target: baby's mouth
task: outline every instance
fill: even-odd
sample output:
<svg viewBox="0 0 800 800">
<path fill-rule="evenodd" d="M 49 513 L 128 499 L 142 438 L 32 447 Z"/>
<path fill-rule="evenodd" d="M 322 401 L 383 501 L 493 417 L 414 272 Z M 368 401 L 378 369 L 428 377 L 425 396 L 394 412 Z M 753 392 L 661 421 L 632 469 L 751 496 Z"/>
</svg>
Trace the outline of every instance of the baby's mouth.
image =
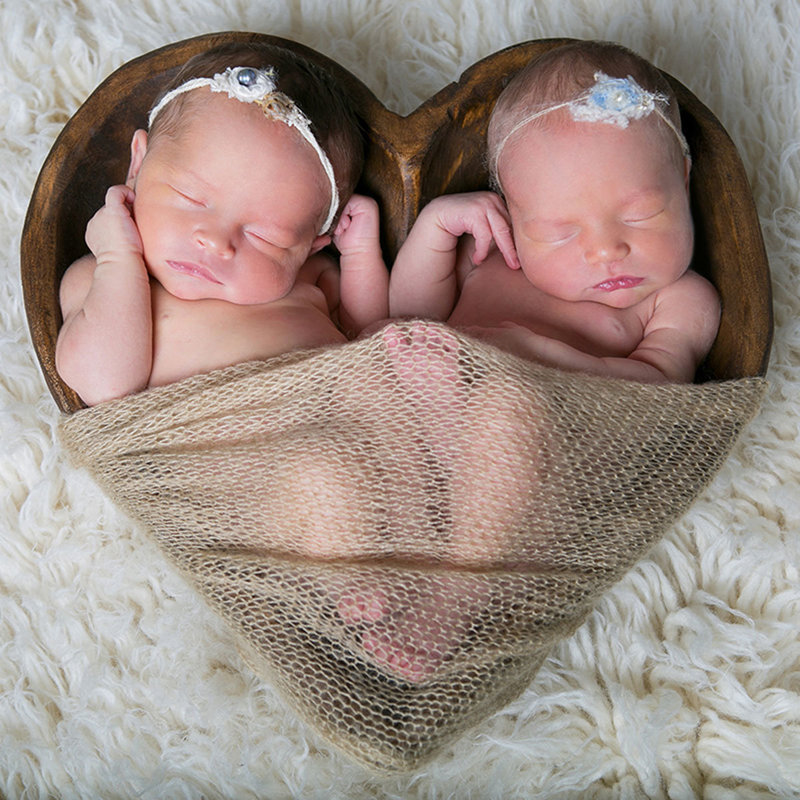
<svg viewBox="0 0 800 800">
<path fill-rule="evenodd" d="M 619 277 L 610 278 L 594 286 L 594 289 L 606 292 L 611 292 L 624 289 L 630 289 L 635 287 L 642 283 L 643 278 L 631 276 L 617 276 Z"/>
<path fill-rule="evenodd" d="M 193 262 L 171 261 L 167 261 L 167 265 L 174 271 L 219 285 L 222 285 L 221 281 L 217 280 L 213 273 L 203 266 Z"/>
</svg>

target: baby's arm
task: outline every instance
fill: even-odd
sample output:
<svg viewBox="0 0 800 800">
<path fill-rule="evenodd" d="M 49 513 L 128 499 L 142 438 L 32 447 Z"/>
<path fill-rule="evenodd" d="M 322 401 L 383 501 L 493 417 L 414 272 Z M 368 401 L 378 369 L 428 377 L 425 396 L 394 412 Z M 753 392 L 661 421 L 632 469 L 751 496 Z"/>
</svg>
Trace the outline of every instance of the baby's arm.
<svg viewBox="0 0 800 800">
<path fill-rule="evenodd" d="M 499 196 L 489 191 L 439 196 L 423 208 L 398 254 L 392 269 L 390 284 L 390 312 L 392 316 L 414 316 L 444 321 L 448 319 L 456 303 L 458 291 L 457 252 L 460 236 L 470 234 L 474 239 L 473 265 L 480 264 L 488 255 L 492 242 L 496 244 L 509 267 L 516 269 L 519 265 L 513 240 L 508 212 Z"/>
<path fill-rule="evenodd" d="M 87 404 L 92 405 L 142 390 L 147 387 L 152 365 L 152 322 L 149 276 L 144 262 L 140 237 L 130 212 L 134 197 L 131 189 L 123 185 L 110 187 L 106 195 L 106 203 L 87 224 L 86 241 L 92 253 L 70 265 L 62 280 L 60 294 L 63 321 L 56 347 L 56 366 L 63 380 L 76 391 Z"/>
<path fill-rule="evenodd" d="M 693 380 L 697 367 L 712 347 L 719 328 L 721 308 L 719 297 L 711 283 L 694 271 L 687 271 L 679 280 L 659 292 L 654 312 L 645 328 L 644 337 L 628 359 L 656 369 L 665 375 L 667 380 L 689 382 Z"/>
<path fill-rule="evenodd" d="M 349 339 L 354 337 L 370 324 L 389 317 L 389 276 L 381 254 L 379 235 L 379 220 L 377 203 L 371 198 L 359 195 L 353 195 L 343 211 L 333 237 L 334 243 L 340 252 L 339 317 L 340 326 Z"/>
<path fill-rule="evenodd" d="M 561 341 L 537 334 L 520 325 L 507 323 L 492 329 L 473 328 L 466 331 L 489 341 L 502 349 L 544 364 L 566 370 L 572 370 L 648 383 L 691 382 L 698 366 L 713 344 L 719 325 L 720 305 L 718 295 L 710 283 L 696 273 L 687 272 L 679 281 L 660 291 L 653 314 L 645 327 L 644 336 L 636 348 L 626 357 L 599 357 L 585 353 Z"/>
</svg>

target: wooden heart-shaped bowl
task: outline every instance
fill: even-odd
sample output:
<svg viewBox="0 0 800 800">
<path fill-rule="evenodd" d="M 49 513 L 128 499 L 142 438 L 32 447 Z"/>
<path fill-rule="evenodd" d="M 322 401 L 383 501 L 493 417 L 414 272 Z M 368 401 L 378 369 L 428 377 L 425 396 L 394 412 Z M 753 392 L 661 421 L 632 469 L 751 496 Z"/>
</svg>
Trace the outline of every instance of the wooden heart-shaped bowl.
<svg viewBox="0 0 800 800">
<path fill-rule="evenodd" d="M 490 113 L 505 80 L 535 55 L 570 40 L 548 39 L 519 43 L 481 60 L 406 117 L 388 111 L 361 80 L 332 60 L 301 44 L 260 33 L 224 32 L 189 39 L 159 49 L 128 62 L 108 77 L 73 115 L 54 144 L 40 172 L 27 212 L 21 243 L 21 272 L 26 312 L 32 340 L 50 390 L 61 411 L 72 412 L 84 406 L 79 398 L 60 378 L 55 367 L 55 344 L 61 321 L 57 287 L 67 266 L 86 251 L 84 236 L 87 221 L 102 204 L 107 186 L 124 181 L 128 165 L 130 136 L 135 128 L 144 127 L 147 113 L 161 87 L 189 57 L 221 43 L 262 40 L 291 49 L 328 68 L 342 81 L 354 99 L 367 136 L 366 165 L 358 190 L 376 198 L 380 205 L 383 251 L 389 264 L 422 206 L 439 194 L 488 188 L 488 177 L 484 161 L 485 136 Z M 758 220 L 747 178 L 734 144 L 713 114 L 680 82 L 666 74 L 678 97 L 685 134 L 693 155 L 691 191 L 696 237 L 693 268 L 710 279 L 721 295 L 723 310 L 719 333 L 710 354 L 698 372 L 698 380 L 723 380 L 765 374 L 773 329 L 769 269 Z"/>
</svg>

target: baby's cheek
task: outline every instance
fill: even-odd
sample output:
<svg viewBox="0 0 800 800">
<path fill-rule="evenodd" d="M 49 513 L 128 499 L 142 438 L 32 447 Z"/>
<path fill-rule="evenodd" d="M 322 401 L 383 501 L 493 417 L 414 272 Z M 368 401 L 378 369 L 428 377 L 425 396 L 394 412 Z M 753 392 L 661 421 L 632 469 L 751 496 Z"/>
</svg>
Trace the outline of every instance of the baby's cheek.
<svg viewBox="0 0 800 800">
<path fill-rule="evenodd" d="M 133 216 L 142 242 L 143 250 L 146 261 L 149 253 L 155 258 L 160 251 L 171 249 L 173 240 L 176 236 L 175 226 L 167 224 L 167 218 L 159 219 L 157 215 L 143 212 Z"/>
<path fill-rule="evenodd" d="M 530 249 L 526 259 L 521 258 L 525 273 L 533 283 L 543 282 L 562 281 L 568 278 L 569 273 L 582 261 L 582 254 L 580 250 L 573 242 L 557 245 L 551 243 L 543 244 L 538 244 Z"/>
<path fill-rule="evenodd" d="M 671 250 L 676 261 L 688 264 L 692 256 L 694 240 L 693 228 L 691 224 L 684 226 L 680 226 L 674 229 L 663 237 L 664 242 L 663 247 Z"/>
<path fill-rule="evenodd" d="M 249 290 L 256 298 L 256 302 L 271 302 L 281 299 L 289 294 L 295 285 L 297 276 L 295 271 L 275 266 L 274 264 L 270 264 L 258 270 L 258 278 L 254 279 L 250 287 L 245 286 L 245 291 Z"/>
</svg>

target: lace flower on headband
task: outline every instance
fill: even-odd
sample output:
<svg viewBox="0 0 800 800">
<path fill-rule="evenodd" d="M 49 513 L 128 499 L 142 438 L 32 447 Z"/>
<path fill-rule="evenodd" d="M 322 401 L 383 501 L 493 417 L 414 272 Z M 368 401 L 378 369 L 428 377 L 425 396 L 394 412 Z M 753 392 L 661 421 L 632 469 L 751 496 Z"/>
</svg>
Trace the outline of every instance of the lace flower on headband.
<svg viewBox="0 0 800 800">
<path fill-rule="evenodd" d="M 280 121 L 297 130 L 315 151 L 330 183 L 331 200 L 327 217 L 318 233 L 323 234 L 329 230 L 339 205 L 339 197 L 332 164 L 311 130 L 311 123 L 299 107 L 284 93 L 277 91 L 276 74 L 274 68 L 260 69 L 239 66 L 227 68 L 224 73 L 215 74 L 213 78 L 202 77 L 189 80 L 164 95 L 149 113 L 148 127 L 152 128 L 153 122 L 166 105 L 179 95 L 199 88 L 208 87 L 212 92 L 226 93 L 228 97 L 244 103 L 254 103 L 260 107 L 267 118 Z"/>
<path fill-rule="evenodd" d="M 508 140 L 519 130 L 534 120 L 561 108 L 568 108 L 574 121 L 608 123 L 623 128 L 627 127 L 631 119 L 638 120 L 654 113 L 667 125 L 677 138 L 684 156 L 690 157 L 689 147 L 682 133 L 660 108 L 659 104 L 667 105 L 669 101 L 665 95 L 651 92 L 642 88 L 630 75 L 626 78 L 613 78 L 599 71 L 594 74 L 595 84 L 571 100 L 541 108 L 522 119 L 509 131 L 496 148 L 492 165 L 492 172 L 495 176 L 500 155 Z"/>
<path fill-rule="evenodd" d="M 567 104 L 574 120 L 592 122 L 596 121 L 609 123 L 625 128 L 631 119 L 639 119 L 648 115 L 656 109 L 655 101 L 668 103 L 667 97 L 661 94 L 652 93 L 644 89 L 630 76 L 624 79 L 610 77 L 598 71 L 594 76 L 596 81 L 586 94 Z"/>
</svg>

